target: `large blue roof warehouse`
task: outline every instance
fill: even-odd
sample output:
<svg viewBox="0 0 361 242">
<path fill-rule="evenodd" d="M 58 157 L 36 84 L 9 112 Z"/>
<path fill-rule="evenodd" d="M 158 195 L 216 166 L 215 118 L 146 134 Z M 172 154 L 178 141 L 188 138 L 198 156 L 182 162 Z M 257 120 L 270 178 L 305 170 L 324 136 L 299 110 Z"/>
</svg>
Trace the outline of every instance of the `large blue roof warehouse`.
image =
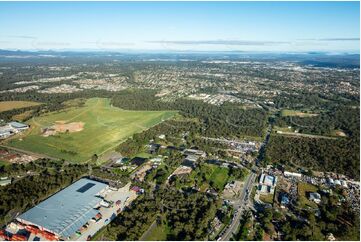
<svg viewBox="0 0 361 242">
<path fill-rule="evenodd" d="M 83 178 L 50 197 L 21 215 L 17 219 L 21 222 L 34 225 L 53 233 L 63 238 L 67 238 L 74 234 L 74 233 L 99 212 L 95 209 L 103 198 L 98 197 L 108 186 L 107 184 L 84 178 Z"/>
</svg>

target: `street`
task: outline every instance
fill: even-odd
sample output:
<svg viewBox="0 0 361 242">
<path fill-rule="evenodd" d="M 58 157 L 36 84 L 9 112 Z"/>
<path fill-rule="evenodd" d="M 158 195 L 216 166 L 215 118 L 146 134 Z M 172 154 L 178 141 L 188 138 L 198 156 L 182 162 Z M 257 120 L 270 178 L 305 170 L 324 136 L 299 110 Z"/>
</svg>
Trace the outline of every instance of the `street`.
<svg viewBox="0 0 361 242">
<path fill-rule="evenodd" d="M 270 123 L 268 127 L 266 132 L 265 139 L 261 145 L 259 152 L 259 155 L 256 160 L 256 165 L 252 167 L 251 173 L 247 178 L 243 189 L 240 195 L 238 200 L 234 203 L 234 207 L 235 211 L 233 219 L 230 225 L 227 226 L 220 234 L 218 240 L 225 241 L 229 241 L 232 236 L 237 230 L 239 226 L 241 216 L 243 212 L 246 208 L 249 203 L 250 199 L 250 194 L 256 178 L 258 169 L 257 167 L 264 158 L 265 148 L 269 141 L 271 130 L 272 132 L 272 124 Z"/>
<path fill-rule="evenodd" d="M 249 201 L 250 197 L 249 195 L 251 191 L 254 184 L 255 179 L 257 175 L 256 173 L 252 172 L 250 172 L 252 173 L 248 176 L 244 186 L 242 192 L 239 197 L 239 199 L 235 202 L 234 206 L 235 210 L 235 215 L 230 225 L 228 225 L 224 231 L 220 233 L 220 239 L 217 240 L 225 241 L 229 241 L 233 234 L 237 229 L 239 225 L 241 216 Z"/>
</svg>

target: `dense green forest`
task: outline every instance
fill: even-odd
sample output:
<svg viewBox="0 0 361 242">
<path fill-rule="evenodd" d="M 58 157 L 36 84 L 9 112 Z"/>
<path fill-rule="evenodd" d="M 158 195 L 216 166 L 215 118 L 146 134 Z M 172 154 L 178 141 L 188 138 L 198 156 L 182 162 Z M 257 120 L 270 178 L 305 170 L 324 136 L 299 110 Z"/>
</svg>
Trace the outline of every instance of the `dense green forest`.
<svg viewBox="0 0 361 242">
<path fill-rule="evenodd" d="M 292 126 L 297 129 L 302 133 L 307 133 L 324 135 L 328 135 L 332 134 L 336 130 L 340 130 L 344 132 L 347 136 L 351 137 L 355 137 L 359 136 L 360 112 L 359 108 L 354 107 L 350 106 L 338 105 L 329 110 L 322 112 L 318 115 L 313 117 L 299 117 L 295 116 L 291 117 L 280 117 L 275 124 L 278 126 Z"/>
<path fill-rule="evenodd" d="M 138 240 L 144 232 L 157 217 L 158 214 L 164 216 L 170 229 L 170 234 L 167 234 L 167 240 L 203 240 L 207 238 L 210 224 L 216 214 L 218 203 L 211 198 L 198 193 L 186 194 L 166 189 L 159 189 L 151 196 L 147 194 L 133 202 L 131 206 L 112 221 L 110 225 L 106 227 L 106 231 L 102 231 L 105 237 L 110 240 Z"/>
<path fill-rule="evenodd" d="M 271 134 L 270 142 L 266 149 L 266 156 L 268 161 L 275 162 L 291 166 L 298 166 L 305 167 L 320 171 L 332 171 L 350 176 L 351 178 L 359 179 L 360 163 L 359 147 L 360 141 L 359 137 L 360 133 L 360 113 L 359 108 L 347 105 L 328 102 L 313 103 L 324 107 L 328 110 L 321 110 L 317 116 L 307 117 L 299 117 L 295 116 L 289 117 L 277 117 L 275 125 L 281 127 L 291 126 L 296 129 L 301 133 L 314 134 L 329 136 L 335 136 L 335 131 L 341 131 L 345 133 L 346 137 L 339 136 L 334 139 L 318 138 L 296 137 L 284 136 L 276 134 Z M 310 100 L 317 101 L 319 97 L 315 94 L 314 99 L 306 96 L 304 100 L 308 100 L 308 105 L 311 105 Z M 315 112 L 320 111 L 319 106 Z M 301 104 L 303 100 L 299 100 Z"/>
<path fill-rule="evenodd" d="M 244 135 L 262 137 L 267 118 L 267 113 L 262 109 L 253 109 L 245 110 L 234 104 L 226 103 L 221 106 L 217 106 L 205 103 L 201 101 L 182 99 L 178 99 L 173 102 L 162 102 L 156 96 L 155 98 L 156 91 L 152 90 L 135 90 L 131 91 L 125 91 L 120 93 L 112 98 L 113 105 L 126 109 L 133 110 L 178 110 L 184 116 L 190 118 L 196 117 L 200 120 L 202 127 L 200 131 L 203 135 L 216 137 L 225 136 L 239 136 Z"/>
<path fill-rule="evenodd" d="M 289 108 L 294 109 L 305 108 L 313 110 L 330 110 L 336 106 L 343 105 L 354 106 L 354 105 L 358 106 L 360 101 L 359 96 L 355 95 L 338 94 L 331 94 L 327 95 L 319 93 L 315 93 L 310 91 L 299 91 L 301 92 L 296 92 L 289 94 L 282 93 L 274 98 L 275 108 Z"/>
<path fill-rule="evenodd" d="M 266 160 L 290 166 L 297 166 L 310 168 L 319 171 L 332 171 L 350 176 L 351 178 L 359 179 L 359 162 L 360 158 L 359 151 L 359 143 L 358 139 L 349 139 L 341 138 L 336 140 L 316 138 L 312 139 L 311 138 L 295 137 L 276 135 L 271 135 L 270 142 L 266 149 Z"/>
</svg>

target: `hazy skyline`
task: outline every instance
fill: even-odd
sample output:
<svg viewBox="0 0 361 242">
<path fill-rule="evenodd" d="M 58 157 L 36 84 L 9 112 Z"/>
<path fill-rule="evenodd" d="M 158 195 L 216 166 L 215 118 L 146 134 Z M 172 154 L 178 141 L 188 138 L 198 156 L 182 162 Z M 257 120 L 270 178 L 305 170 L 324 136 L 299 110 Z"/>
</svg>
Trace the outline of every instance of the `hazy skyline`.
<svg viewBox="0 0 361 242">
<path fill-rule="evenodd" d="M 341 52 L 359 52 L 360 19 L 359 2 L 75 2 L 0 2 L 0 49 L 47 50 L 61 50 L 65 49 L 78 50 L 86 49 L 93 50 L 153 50 L 174 51 L 178 50 L 187 51 L 262 51 L 293 52 L 316 51 Z"/>
</svg>

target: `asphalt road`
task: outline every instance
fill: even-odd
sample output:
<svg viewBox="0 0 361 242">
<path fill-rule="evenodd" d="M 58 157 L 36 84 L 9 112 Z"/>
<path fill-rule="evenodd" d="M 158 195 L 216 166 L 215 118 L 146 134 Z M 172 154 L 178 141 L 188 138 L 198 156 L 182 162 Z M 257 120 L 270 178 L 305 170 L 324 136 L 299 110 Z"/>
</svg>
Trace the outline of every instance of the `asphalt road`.
<svg viewBox="0 0 361 242">
<path fill-rule="evenodd" d="M 265 149 L 269 141 L 270 135 L 272 131 L 272 124 L 269 124 L 266 133 L 265 139 L 262 143 L 259 151 L 259 155 L 256 160 L 256 166 L 253 166 L 251 173 L 247 178 L 245 185 L 240 195 L 238 200 L 234 203 L 235 213 L 232 221 L 230 225 L 226 227 L 226 229 L 222 231 L 218 240 L 225 241 L 229 241 L 232 236 L 237 230 L 239 226 L 241 216 L 243 212 L 249 204 L 250 200 L 250 194 L 256 178 L 257 177 L 257 173 L 258 168 L 257 167 L 264 157 Z M 247 192 L 248 189 L 248 194 Z"/>
<path fill-rule="evenodd" d="M 221 237 L 217 240 L 225 241 L 229 241 L 233 234 L 233 233 L 237 231 L 242 213 L 245 209 L 247 206 L 249 202 L 249 196 L 252 190 L 252 185 L 253 187 L 256 176 L 256 173 L 252 172 L 251 173 L 247 178 L 241 194 L 240 194 L 239 198 L 234 204 L 235 211 L 235 215 L 230 225 L 221 233 Z"/>
</svg>

